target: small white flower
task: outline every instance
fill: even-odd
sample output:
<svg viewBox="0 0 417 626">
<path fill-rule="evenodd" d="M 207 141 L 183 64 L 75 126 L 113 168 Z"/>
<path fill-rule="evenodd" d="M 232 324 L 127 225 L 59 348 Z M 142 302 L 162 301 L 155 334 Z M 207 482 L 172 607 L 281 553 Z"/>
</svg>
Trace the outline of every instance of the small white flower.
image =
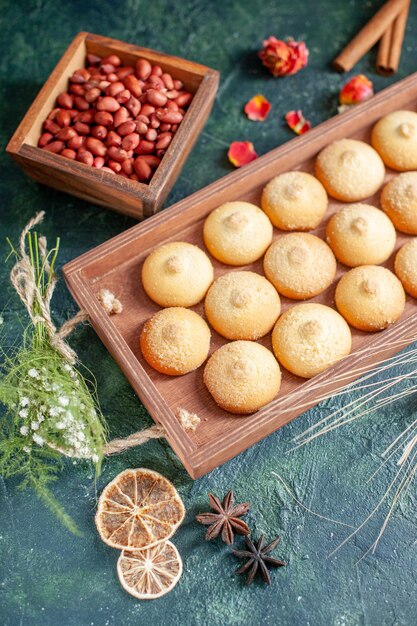
<svg viewBox="0 0 417 626">
<path fill-rule="evenodd" d="M 41 423 L 45 420 L 45 419 L 44 415 L 40 414 L 38 414 L 38 422 Z"/>
<path fill-rule="evenodd" d="M 23 436 L 27 436 L 29 431 L 28 427 L 27 426 L 23 426 L 20 428 L 20 432 Z"/>
<path fill-rule="evenodd" d="M 44 444 L 44 440 L 40 435 L 36 434 L 35 433 L 32 437 L 33 441 L 39 445 L 40 446 L 42 446 Z"/>
<path fill-rule="evenodd" d="M 39 375 L 39 371 L 34 368 L 32 368 L 28 371 L 28 375 L 32 378 L 37 379 L 39 379 L 40 373 Z"/>
<path fill-rule="evenodd" d="M 29 454 L 31 450 L 30 449 L 29 447 L 25 446 L 23 447 L 23 451 L 27 453 L 28 454 Z"/>
<path fill-rule="evenodd" d="M 81 443 L 79 441 L 75 441 L 73 445 L 74 445 L 74 446 L 77 450 L 81 447 Z"/>
<path fill-rule="evenodd" d="M 49 411 L 49 415 L 52 417 L 56 417 L 61 413 L 61 409 L 58 407 L 52 407 Z"/>
<path fill-rule="evenodd" d="M 85 441 L 85 436 L 84 432 L 80 431 L 77 434 L 78 439 L 81 441 Z"/>
<path fill-rule="evenodd" d="M 19 416 L 23 418 L 26 418 L 28 415 L 28 410 L 26 409 L 21 409 L 19 412 Z"/>
<path fill-rule="evenodd" d="M 61 420 L 61 422 L 57 422 L 55 426 L 56 426 L 56 428 L 60 430 L 64 430 L 66 427 L 65 422 L 64 424 Z"/>
<path fill-rule="evenodd" d="M 29 400 L 28 398 L 23 396 L 20 400 L 20 404 L 23 408 L 24 407 L 28 406 L 29 402 Z"/>
<path fill-rule="evenodd" d="M 93 462 L 96 463 L 99 461 L 99 456 L 97 454 L 93 454 L 92 457 L 91 456 Z"/>
<path fill-rule="evenodd" d="M 39 429 L 39 422 L 36 421 L 32 421 L 31 424 L 31 429 L 35 431 Z"/>
<path fill-rule="evenodd" d="M 65 396 L 61 397 L 60 397 L 58 401 L 61 406 L 65 407 L 69 405 L 69 398 Z"/>
<path fill-rule="evenodd" d="M 72 368 L 70 364 L 69 363 L 65 363 L 64 366 L 63 365 L 65 371 L 70 372 L 72 371 Z"/>
</svg>

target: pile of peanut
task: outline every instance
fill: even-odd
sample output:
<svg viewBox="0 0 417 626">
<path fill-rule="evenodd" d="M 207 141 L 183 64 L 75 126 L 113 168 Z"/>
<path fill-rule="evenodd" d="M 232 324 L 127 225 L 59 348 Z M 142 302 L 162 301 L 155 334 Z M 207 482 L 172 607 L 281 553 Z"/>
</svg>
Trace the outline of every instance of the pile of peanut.
<svg viewBox="0 0 417 626">
<path fill-rule="evenodd" d="M 43 149 L 111 173 L 145 183 L 151 179 L 184 116 L 186 108 L 190 105 L 193 95 L 185 90 L 181 81 L 175 79 L 168 73 L 164 73 L 161 67 L 142 58 L 137 61 L 136 66 L 122 65 L 121 59 L 115 54 L 102 58 L 92 54 L 87 54 L 87 68 L 77 69 L 70 78 L 68 91 L 59 94 L 56 101 L 56 108 L 52 110 L 43 124 L 43 132 L 37 145 Z"/>
</svg>

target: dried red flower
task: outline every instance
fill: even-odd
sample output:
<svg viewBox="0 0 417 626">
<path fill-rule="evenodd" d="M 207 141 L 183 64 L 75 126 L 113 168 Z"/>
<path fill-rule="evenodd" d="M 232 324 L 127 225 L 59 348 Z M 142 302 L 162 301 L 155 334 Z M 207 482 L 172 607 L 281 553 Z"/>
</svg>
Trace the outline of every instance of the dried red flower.
<svg viewBox="0 0 417 626">
<path fill-rule="evenodd" d="M 311 129 L 311 123 L 305 119 L 301 110 L 296 111 L 290 111 L 285 115 L 285 119 L 290 129 L 294 131 L 298 135 L 304 134 L 306 132 Z"/>
<path fill-rule="evenodd" d="M 374 95 L 373 87 L 372 83 L 365 75 L 361 74 L 351 78 L 342 88 L 339 94 L 339 101 L 341 105 L 353 105 L 365 101 Z"/>
<path fill-rule="evenodd" d="M 263 65 L 276 77 L 291 75 L 296 73 L 307 65 L 309 52 L 304 42 L 298 42 L 291 38 L 286 41 L 276 39 L 274 36 L 270 36 L 267 40 L 263 41 L 263 50 L 259 51 L 258 55 L 261 60 Z"/>
<path fill-rule="evenodd" d="M 243 141 L 239 142 L 237 141 L 231 143 L 227 155 L 230 162 L 236 167 L 240 167 L 252 161 L 258 157 L 256 152 L 252 143 L 247 141 Z"/>
<path fill-rule="evenodd" d="M 271 109 L 271 105 L 267 99 L 261 94 L 257 94 L 250 99 L 246 104 L 244 108 L 244 111 L 249 119 L 253 121 L 264 121 L 268 115 Z"/>
</svg>

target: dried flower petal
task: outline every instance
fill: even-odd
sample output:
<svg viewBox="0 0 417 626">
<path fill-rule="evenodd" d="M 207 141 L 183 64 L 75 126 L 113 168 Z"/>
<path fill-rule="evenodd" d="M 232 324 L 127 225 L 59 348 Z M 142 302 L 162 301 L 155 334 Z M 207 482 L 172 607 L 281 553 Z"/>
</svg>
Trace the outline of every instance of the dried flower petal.
<svg viewBox="0 0 417 626">
<path fill-rule="evenodd" d="M 290 111 L 285 115 L 285 119 L 290 129 L 294 131 L 298 135 L 303 134 L 311 129 L 311 123 L 305 119 L 301 110 L 296 111 Z"/>
<path fill-rule="evenodd" d="M 351 78 L 344 86 L 339 93 L 339 101 L 341 105 L 353 105 L 364 101 L 373 96 L 374 92 L 372 83 L 365 75 L 361 74 Z"/>
<path fill-rule="evenodd" d="M 267 99 L 261 94 L 257 94 L 250 99 L 246 104 L 244 108 L 244 111 L 249 119 L 253 121 L 264 121 L 268 115 L 271 109 L 271 105 Z"/>
<path fill-rule="evenodd" d="M 247 141 L 243 141 L 239 142 L 237 141 L 231 143 L 227 155 L 230 162 L 236 167 L 240 167 L 252 161 L 258 157 L 256 152 L 252 143 Z"/>
<path fill-rule="evenodd" d="M 259 51 L 258 55 L 264 65 L 275 77 L 291 75 L 296 73 L 307 65 L 309 52 L 304 42 L 296 42 L 292 37 L 285 41 L 276 39 L 274 36 L 270 36 L 267 40 L 263 41 L 263 50 Z"/>
</svg>

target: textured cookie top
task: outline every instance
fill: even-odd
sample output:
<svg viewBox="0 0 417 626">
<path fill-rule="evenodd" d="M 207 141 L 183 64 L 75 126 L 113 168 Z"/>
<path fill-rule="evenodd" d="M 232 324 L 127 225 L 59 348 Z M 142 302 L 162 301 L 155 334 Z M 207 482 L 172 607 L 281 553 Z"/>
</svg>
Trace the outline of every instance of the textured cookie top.
<svg viewBox="0 0 417 626">
<path fill-rule="evenodd" d="M 413 297 L 417 297 L 417 237 L 404 244 L 397 254 L 395 261 L 395 273 L 401 281 L 406 291 Z"/>
<path fill-rule="evenodd" d="M 335 300 L 337 308 L 349 323 L 359 329 L 369 331 L 382 329 L 395 322 L 403 311 L 405 304 L 405 294 L 401 283 L 393 273 L 384 267 L 369 265 L 355 268 L 346 273 L 339 282 L 336 289 Z"/>
<path fill-rule="evenodd" d="M 181 307 L 172 307 L 161 310 L 145 323 L 141 335 L 141 346 L 143 355 L 150 365 L 159 371 L 171 374 L 181 374 L 191 371 L 200 365 L 207 357 L 210 345 L 210 331 L 206 322 L 194 311 Z"/>
<path fill-rule="evenodd" d="M 213 280 L 213 267 L 207 255 L 197 246 L 184 242 L 171 242 L 163 245 L 154 250 L 145 260 L 142 270 L 142 284 L 148 296 L 161 306 L 192 306 L 198 303 L 204 296 Z"/>
<path fill-rule="evenodd" d="M 234 341 L 223 346 L 213 353 L 204 369 L 204 382 L 217 403 L 227 410 L 237 413 L 249 413 L 256 410 L 273 399 L 279 391 L 281 379 L 279 365 L 271 352 L 262 345 L 249 341 Z"/>
<path fill-rule="evenodd" d="M 270 331 L 280 312 L 280 300 L 278 294 L 272 284 L 265 278 L 257 273 L 245 271 L 237 271 L 225 274 L 216 280 L 210 288 L 205 299 L 205 310 L 208 321 L 217 332 L 230 339 L 257 339 Z"/>
<path fill-rule="evenodd" d="M 341 315 L 328 306 L 314 303 L 297 305 L 286 311 L 275 325 L 272 336 L 273 349 L 280 363 L 290 371 L 296 375 L 308 378 L 324 370 L 349 353 L 351 348 L 351 335 L 349 327 Z"/>
<path fill-rule="evenodd" d="M 380 210 L 370 205 L 359 203 L 345 207 L 333 215 L 328 224 L 326 231 L 327 241 L 339 261 L 351 267 L 368 264 L 380 264 L 387 260 L 394 250 L 396 239 L 395 229 L 390 219 Z"/>
<path fill-rule="evenodd" d="M 316 174 L 330 195 L 343 201 L 358 201 L 373 195 L 383 183 L 385 172 L 384 164 L 377 152 L 369 145 L 361 141 L 349 139 L 343 139 L 331 143 L 320 152 L 316 161 Z"/>
<path fill-rule="evenodd" d="M 326 192 L 322 184 L 313 176 L 307 173 L 298 171 L 284 173 L 272 179 L 263 190 L 262 197 L 262 208 L 275 226 L 284 230 L 309 230 L 315 228 L 321 221 L 327 208 L 328 201 Z"/>
<path fill-rule="evenodd" d="M 386 164 L 390 167 L 399 171 L 417 169 L 417 112 L 405 110 L 399 110 L 391 113 L 382 118 L 377 122 L 372 131 L 371 142 Z"/>
<path fill-rule="evenodd" d="M 264 259 L 264 270 L 266 276 L 281 294 L 294 299 L 303 299 L 311 297 L 320 293 L 330 285 L 335 275 L 336 269 L 336 260 L 329 246 L 321 239 L 310 234 L 302 233 L 290 233 L 279 238 L 269 247 Z"/>
<path fill-rule="evenodd" d="M 260 208 L 250 203 L 239 201 L 225 203 L 214 210 L 207 218 L 204 225 L 204 239 L 206 247 L 213 256 L 224 263 L 232 265 L 244 265 L 255 261 L 262 256 L 272 240 L 273 228 L 268 218 Z"/>
<path fill-rule="evenodd" d="M 410 234 L 417 234 L 417 172 L 405 172 L 391 179 L 383 189 L 381 196 L 381 204 L 382 208 L 392 220 L 397 229 Z"/>
</svg>

